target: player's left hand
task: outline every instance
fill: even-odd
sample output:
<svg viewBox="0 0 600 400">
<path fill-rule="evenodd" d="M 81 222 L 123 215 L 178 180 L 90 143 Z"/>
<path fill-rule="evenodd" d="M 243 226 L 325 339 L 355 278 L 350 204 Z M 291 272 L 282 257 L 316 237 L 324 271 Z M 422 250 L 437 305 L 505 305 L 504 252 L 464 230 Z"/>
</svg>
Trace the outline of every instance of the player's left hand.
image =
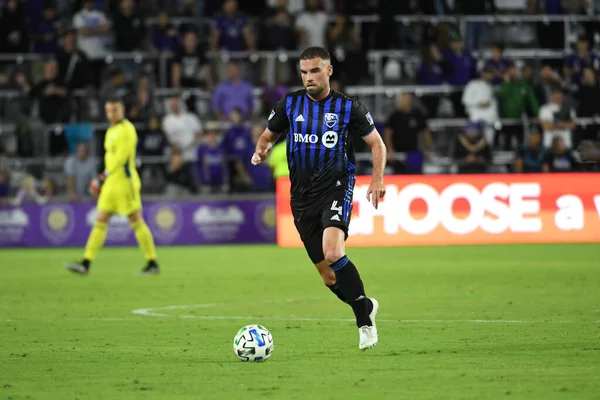
<svg viewBox="0 0 600 400">
<path fill-rule="evenodd" d="M 367 200 L 371 202 L 377 210 L 379 202 L 385 196 L 386 190 L 383 182 L 372 181 L 368 189 L 367 194 Z"/>
</svg>

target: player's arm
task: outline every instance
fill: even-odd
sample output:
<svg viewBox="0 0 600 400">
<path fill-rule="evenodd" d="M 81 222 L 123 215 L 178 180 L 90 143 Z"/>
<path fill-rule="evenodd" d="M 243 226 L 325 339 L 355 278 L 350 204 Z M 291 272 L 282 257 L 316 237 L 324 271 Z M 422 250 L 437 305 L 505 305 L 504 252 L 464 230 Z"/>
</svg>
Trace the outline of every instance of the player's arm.
<svg viewBox="0 0 600 400">
<path fill-rule="evenodd" d="M 382 138 L 375 126 L 372 117 L 366 108 L 362 104 L 355 100 L 352 107 L 350 121 L 350 129 L 353 134 L 361 137 L 370 148 L 372 155 L 373 172 L 372 173 L 372 181 L 367 192 L 367 198 L 377 209 L 379 201 L 385 196 L 385 187 L 383 183 L 383 179 L 386 162 L 386 147 Z"/>
<path fill-rule="evenodd" d="M 134 148 L 133 139 L 135 137 L 134 132 L 129 131 L 136 128 L 123 126 L 120 133 L 115 139 L 115 154 L 108 159 L 109 163 L 106 163 L 104 172 L 105 176 L 109 176 L 115 173 L 118 169 L 123 168 L 128 161 L 131 154 L 131 150 Z"/>
<path fill-rule="evenodd" d="M 267 158 L 269 153 L 283 132 L 287 131 L 289 124 L 288 117 L 286 111 L 286 99 L 284 98 L 277 103 L 271 113 L 268 120 L 266 129 L 260 137 L 257 143 L 254 154 L 252 158 L 252 163 L 256 165 L 260 164 Z"/>
</svg>

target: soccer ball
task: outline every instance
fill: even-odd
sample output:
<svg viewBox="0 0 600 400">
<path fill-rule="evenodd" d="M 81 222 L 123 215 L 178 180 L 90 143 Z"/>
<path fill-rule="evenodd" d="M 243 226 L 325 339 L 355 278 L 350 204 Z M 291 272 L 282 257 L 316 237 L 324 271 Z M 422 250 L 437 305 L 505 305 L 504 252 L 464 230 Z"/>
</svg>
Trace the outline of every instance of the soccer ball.
<svg viewBox="0 0 600 400">
<path fill-rule="evenodd" d="M 239 359 L 245 362 L 250 361 L 264 361 L 270 358 L 274 348 L 273 338 L 270 332 L 262 325 L 248 325 L 241 328 L 234 337 L 233 344 L 234 352 Z"/>
</svg>

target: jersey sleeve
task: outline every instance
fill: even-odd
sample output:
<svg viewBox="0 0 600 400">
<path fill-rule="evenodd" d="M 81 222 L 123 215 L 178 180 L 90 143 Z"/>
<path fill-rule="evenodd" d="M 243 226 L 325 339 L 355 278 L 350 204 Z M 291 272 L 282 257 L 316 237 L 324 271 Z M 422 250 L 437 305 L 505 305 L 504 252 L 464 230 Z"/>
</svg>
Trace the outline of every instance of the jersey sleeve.
<svg viewBox="0 0 600 400">
<path fill-rule="evenodd" d="M 267 124 L 267 128 L 272 132 L 278 134 L 284 133 L 289 127 L 289 122 L 286 107 L 286 97 L 278 101 L 271 112 L 268 118 Z"/>
<path fill-rule="evenodd" d="M 131 155 L 131 152 L 135 145 L 134 140 L 135 134 L 133 126 L 121 126 L 119 134 L 115 137 L 113 155 L 109 157 L 105 166 L 105 173 L 108 175 L 114 174 L 119 168 L 123 168 L 128 161 Z"/>
<path fill-rule="evenodd" d="M 350 133 L 364 138 L 375 131 L 375 127 L 373 119 L 370 113 L 365 106 L 358 101 L 359 100 L 354 100 L 352 104 L 351 114 L 350 119 Z"/>
</svg>

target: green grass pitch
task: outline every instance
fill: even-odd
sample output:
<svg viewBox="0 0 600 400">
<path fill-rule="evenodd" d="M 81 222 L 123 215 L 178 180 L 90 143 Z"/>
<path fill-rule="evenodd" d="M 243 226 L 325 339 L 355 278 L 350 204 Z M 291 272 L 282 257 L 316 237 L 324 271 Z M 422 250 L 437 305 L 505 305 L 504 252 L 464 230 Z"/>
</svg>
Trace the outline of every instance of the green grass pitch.
<svg viewBox="0 0 600 400">
<path fill-rule="evenodd" d="M 360 269 L 368 294 L 380 300 L 379 346 L 364 353 L 358 350 L 358 331 L 351 321 L 351 310 L 326 289 L 302 249 L 281 249 L 271 246 L 160 248 L 162 276 L 136 276 L 143 263 L 138 249 L 103 249 L 89 277 L 73 276 L 63 269 L 63 263 L 79 257 L 79 249 L 0 250 L 0 400 L 7 399 L 315 399 L 600 399 L 600 245 L 582 245 L 527 245 L 349 249 L 349 256 Z M 241 363 L 232 352 L 232 339 L 238 328 L 249 323 L 262 323 L 273 333 L 275 346 L 272 358 L 265 363 Z"/>
</svg>

